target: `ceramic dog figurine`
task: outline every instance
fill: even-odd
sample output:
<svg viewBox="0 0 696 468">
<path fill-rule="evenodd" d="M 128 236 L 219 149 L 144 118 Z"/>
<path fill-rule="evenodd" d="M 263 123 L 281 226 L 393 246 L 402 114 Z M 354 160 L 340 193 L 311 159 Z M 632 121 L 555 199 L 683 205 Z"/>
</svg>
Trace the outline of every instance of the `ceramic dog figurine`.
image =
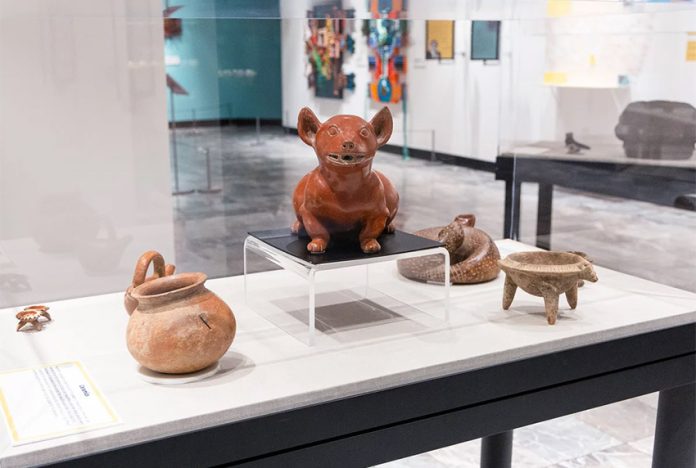
<svg viewBox="0 0 696 468">
<path fill-rule="evenodd" d="M 314 148 L 320 165 L 300 180 L 293 194 L 293 205 L 297 218 L 292 227 L 292 233 L 306 232 L 311 239 L 307 246 L 309 252 L 316 254 L 324 253 L 332 236 L 358 237 L 363 253 L 375 253 L 380 251 L 381 247 L 377 239 L 384 231 L 394 232 L 393 221 L 398 209 L 399 196 L 394 186 L 384 175 L 371 169 L 376 150 L 389 140 L 393 126 L 392 117 L 388 108 L 384 107 L 368 122 L 357 116 L 349 115 L 335 115 L 322 124 L 310 109 L 305 107 L 300 111 L 298 119 L 298 134 L 303 141 Z"/>
</svg>

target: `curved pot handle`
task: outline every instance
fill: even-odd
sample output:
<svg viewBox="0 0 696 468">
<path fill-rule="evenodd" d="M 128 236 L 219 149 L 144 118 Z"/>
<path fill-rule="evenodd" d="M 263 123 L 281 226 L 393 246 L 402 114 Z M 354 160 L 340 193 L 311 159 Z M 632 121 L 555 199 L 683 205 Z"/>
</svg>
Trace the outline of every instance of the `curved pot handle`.
<svg viewBox="0 0 696 468">
<path fill-rule="evenodd" d="M 166 275 L 169 268 L 165 268 L 165 264 L 162 255 L 158 252 L 152 250 L 144 253 L 137 261 L 132 281 L 132 285 L 134 288 L 142 284 L 146 281 L 146 274 L 151 263 L 154 263 L 154 277 L 162 277 Z M 173 265 L 171 271 L 173 274 Z"/>
</svg>

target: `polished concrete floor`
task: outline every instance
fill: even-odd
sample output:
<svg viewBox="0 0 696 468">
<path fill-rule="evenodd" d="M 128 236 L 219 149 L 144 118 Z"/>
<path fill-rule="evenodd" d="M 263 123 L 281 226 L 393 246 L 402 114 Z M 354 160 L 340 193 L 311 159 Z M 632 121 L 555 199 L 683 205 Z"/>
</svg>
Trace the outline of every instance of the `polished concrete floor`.
<svg viewBox="0 0 696 468">
<path fill-rule="evenodd" d="M 249 127 L 211 128 L 176 130 L 180 190 L 206 189 L 206 152 L 210 159 L 211 185 L 221 191 L 210 194 L 195 193 L 176 197 L 175 217 L 177 262 L 184 268 L 207 270 L 212 277 L 241 273 L 242 244 L 248 230 L 289 226 L 293 219 L 290 195 L 297 181 L 317 164 L 312 151 L 294 135 L 286 135 L 277 127 L 262 130 L 260 137 Z M 589 195 L 556 188 L 554 199 L 552 246 L 555 250 L 578 250 L 586 252 L 600 265 L 681 288 L 696 291 L 696 277 L 693 273 L 696 253 L 696 213 L 622 199 Z M 398 228 L 409 231 L 450 222 L 458 213 L 476 213 L 478 226 L 495 238 L 502 238 L 504 185 L 490 173 L 437 163 L 414 160 L 404 161 L 394 154 L 380 153 L 374 165 L 395 183 L 401 196 L 400 209 L 396 222 Z M 533 244 L 535 240 L 536 192 L 534 185 L 522 184 L 521 241 Z"/>
<path fill-rule="evenodd" d="M 220 189 L 212 193 L 194 193 L 176 196 L 175 233 L 177 267 L 182 271 L 206 271 L 211 277 L 234 275 L 242 273 L 242 247 L 247 231 L 289 226 L 293 219 L 290 196 L 296 182 L 315 165 L 314 153 L 295 136 L 285 134 L 280 128 L 263 128 L 259 135 L 249 126 L 176 130 L 179 190 Z M 555 189 L 551 245 L 556 250 L 580 250 L 588 253 L 596 264 L 696 292 L 696 213 L 626 200 Z M 514 467 L 547 467 L 603 466 L 641 468 L 650 466 L 657 396 L 650 395 L 519 429 L 515 433 Z M 395 184 L 401 196 L 397 227 L 407 231 L 448 223 L 458 213 L 475 213 L 478 219 L 477 226 L 499 239 L 503 230 L 504 183 L 494 180 L 493 174 L 454 166 L 417 160 L 404 161 L 396 155 L 379 153 L 374 167 L 385 173 Z M 478 464 L 478 441 L 473 441 L 387 464 L 394 467 L 429 466 L 466 467 Z M 522 190 L 521 241 L 533 244 L 536 209 L 535 187 L 524 184 Z M 270 265 L 257 262 L 252 269 L 269 269 Z M 210 161 L 210 185 L 207 177 L 206 158 Z"/>
</svg>

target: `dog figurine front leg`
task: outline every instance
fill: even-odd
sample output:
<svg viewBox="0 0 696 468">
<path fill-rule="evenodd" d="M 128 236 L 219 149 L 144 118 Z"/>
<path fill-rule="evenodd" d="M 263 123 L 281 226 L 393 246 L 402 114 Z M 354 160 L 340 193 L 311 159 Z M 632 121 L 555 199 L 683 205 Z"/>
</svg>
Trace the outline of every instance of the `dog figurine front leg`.
<svg viewBox="0 0 696 468">
<path fill-rule="evenodd" d="M 291 230 L 292 234 L 301 234 L 304 229 L 304 226 L 301 220 L 299 218 L 294 221 L 294 222 L 291 227 Z"/>
<path fill-rule="evenodd" d="M 307 245 L 307 249 L 310 253 L 317 254 L 324 253 L 328 244 L 330 237 L 328 230 L 324 226 L 312 213 L 305 209 L 301 209 L 301 213 L 302 223 L 305 230 L 308 235 L 312 240 Z"/>
<path fill-rule="evenodd" d="M 384 231 L 388 218 L 388 213 L 384 213 L 384 214 L 372 217 L 367 219 L 359 235 L 359 237 L 361 248 L 364 253 L 376 253 L 381 250 L 381 246 L 376 238 Z"/>
</svg>

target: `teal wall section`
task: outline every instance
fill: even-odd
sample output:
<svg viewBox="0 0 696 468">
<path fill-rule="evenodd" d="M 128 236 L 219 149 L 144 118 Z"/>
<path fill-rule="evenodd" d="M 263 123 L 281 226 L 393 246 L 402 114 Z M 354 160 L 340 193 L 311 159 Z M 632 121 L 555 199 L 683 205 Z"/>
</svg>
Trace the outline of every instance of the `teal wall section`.
<svg viewBox="0 0 696 468">
<path fill-rule="evenodd" d="M 265 16 L 278 16 L 278 0 L 182 1 L 173 0 L 170 5 L 184 5 L 173 17 L 182 18 L 183 34 L 178 38 L 170 39 L 165 42 L 165 54 L 168 58 L 167 73 L 188 91 L 189 95 L 174 95 L 175 116 L 177 121 L 230 119 L 280 119 L 282 114 L 280 19 L 248 19 L 250 5 Z M 247 16 L 240 20 L 234 16 Z M 170 106 L 169 112 L 170 120 L 172 115 Z M 236 15 L 236 10 L 244 13 Z"/>
</svg>

